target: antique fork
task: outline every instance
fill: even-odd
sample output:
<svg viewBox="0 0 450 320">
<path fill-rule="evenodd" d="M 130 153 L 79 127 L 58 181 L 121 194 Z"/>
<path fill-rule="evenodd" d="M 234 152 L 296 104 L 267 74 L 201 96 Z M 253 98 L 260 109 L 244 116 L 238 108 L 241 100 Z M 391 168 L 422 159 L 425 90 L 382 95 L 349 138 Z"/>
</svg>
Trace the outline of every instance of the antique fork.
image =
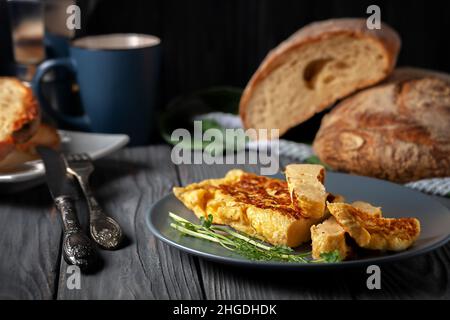
<svg viewBox="0 0 450 320">
<path fill-rule="evenodd" d="M 105 214 L 98 203 L 93 194 L 89 185 L 89 180 L 90 176 L 94 170 L 94 166 L 90 158 L 87 154 L 83 153 L 81 154 L 73 154 L 66 157 L 67 161 L 67 172 L 72 175 L 77 179 L 86 198 L 90 214 L 90 233 L 93 240 L 102 247 L 110 250 L 115 249 L 119 246 L 123 236 L 122 231 L 118 223 L 113 219 Z"/>
</svg>

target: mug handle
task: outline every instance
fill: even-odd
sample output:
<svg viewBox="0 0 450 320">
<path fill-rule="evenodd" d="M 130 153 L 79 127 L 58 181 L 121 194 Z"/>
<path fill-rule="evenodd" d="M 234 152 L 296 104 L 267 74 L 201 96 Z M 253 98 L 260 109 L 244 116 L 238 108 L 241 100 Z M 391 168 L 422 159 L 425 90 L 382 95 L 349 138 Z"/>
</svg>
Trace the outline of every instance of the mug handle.
<svg viewBox="0 0 450 320">
<path fill-rule="evenodd" d="M 38 100 L 41 107 L 52 117 L 56 119 L 56 120 L 65 124 L 73 126 L 85 131 L 90 131 L 89 120 L 87 116 L 88 115 L 76 116 L 69 115 L 59 112 L 53 108 L 49 102 L 45 97 L 42 90 L 42 79 L 52 68 L 57 67 L 63 67 L 67 69 L 72 73 L 76 73 L 75 62 L 70 58 L 59 58 L 57 59 L 51 59 L 46 61 L 39 65 L 33 78 L 32 83 L 33 90 Z"/>
</svg>

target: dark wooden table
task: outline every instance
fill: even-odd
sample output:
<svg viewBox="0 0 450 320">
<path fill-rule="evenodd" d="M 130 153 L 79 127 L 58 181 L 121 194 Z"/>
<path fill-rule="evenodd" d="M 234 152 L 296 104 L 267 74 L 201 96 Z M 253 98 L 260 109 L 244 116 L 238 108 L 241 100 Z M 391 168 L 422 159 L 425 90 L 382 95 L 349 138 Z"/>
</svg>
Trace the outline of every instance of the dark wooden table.
<svg viewBox="0 0 450 320">
<path fill-rule="evenodd" d="M 355 299 L 450 298 L 450 244 L 429 254 L 395 263 L 381 265 L 381 290 L 368 290 L 366 268 L 357 268 L 319 272 L 281 272 L 254 270 L 217 264 L 184 253 L 160 242 L 150 233 L 145 223 L 145 217 L 153 203 L 170 192 L 173 186 L 182 185 L 205 178 L 222 176 L 230 167 L 226 166 L 186 165 L 174 166 L 170 158 L 170 148 L 166 146 L 153 146 L 142 148 L 130 148 L 97 162 L 93 180 L 93 186 L 104 209 L 121 224 L 127 237 L 126 246 L 118 251 L 102 251 L 103 269 L 95 274 L 81 276 L 81 289 L 68 289 L 67 282 L 69 276 L 68 266 L 61 257 L 61 229 L 59 215 L 55 210 L 46 186 L 40 186 L 20 194 L 0 196 L 0 299 L 323 299 Z M 435 198 L 450 207 L 450 199 Z M 254 166 L 242 166 L 248 170 L 255 170 Z"/>
</svg>

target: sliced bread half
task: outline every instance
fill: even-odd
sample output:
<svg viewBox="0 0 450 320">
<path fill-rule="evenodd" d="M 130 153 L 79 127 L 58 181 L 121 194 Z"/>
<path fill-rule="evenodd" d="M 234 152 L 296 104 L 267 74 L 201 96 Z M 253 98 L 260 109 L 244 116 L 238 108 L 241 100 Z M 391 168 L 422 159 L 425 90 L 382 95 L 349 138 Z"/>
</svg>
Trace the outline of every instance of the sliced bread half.
<svg viewBox="0 0 450 320">
<path fill-rule="evenodd" d="M 270 52 L 257 70 L 244 90 L 240 103 L 240 114 L 245 128 L 279 129 L 280 136 L 289 129 L 305 121 L 342 98 L 357 90 L 379 82 L 388 76 L 394 68 L 400 47 L 400 39 L 397 33 L 384 23 L 380 29 L 368 30 L 365 19 L 348 18 L 327 20 L 310 24 L 301 29 Z"/>
</svg>

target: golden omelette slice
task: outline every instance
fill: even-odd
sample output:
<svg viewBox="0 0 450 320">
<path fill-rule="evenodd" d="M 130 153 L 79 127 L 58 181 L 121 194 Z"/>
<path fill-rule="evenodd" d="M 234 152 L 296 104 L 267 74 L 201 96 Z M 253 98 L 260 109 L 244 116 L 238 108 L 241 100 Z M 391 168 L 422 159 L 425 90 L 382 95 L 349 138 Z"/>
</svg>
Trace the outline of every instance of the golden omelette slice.
<svg viewBox="0 0 450 320">
<path fill-rule="evenodd" d="M 331 216 L 322 223 L 311 227 L 312 249 L 312 254 L 313 258 L 317 259 L 321 258 L 321 254 L 336 251 L 338 252 L 342 260 L 346 259 L 353 249 L 346 243 L 345 230 L 336 220 L 335 217 Z M 362 201 L 352 202 L 352 206 L 374 217 L 381 217 L 382 213 L 380 207 L 375 207 L 368 203 Z M 337 203 L 344 202 L 344 198 L 341 196 L 335 196 L 330 202 Z"/>
<path fill-rule="evenodd" d="M 321 222 L 324 218 L 306 218 L 292 204 L 286 181 L 256 175 L 239 170 L 230 170 L 223 179 L 211 179 L 189 185 L 185 187 L 177 187 L 173 189 L 175 196 L 180 200 L 199 217 L 213 215 L 213 223 L 228 225 L 237 230 L 259 238 L 275 245 L 285 245 L 291 247 L 295 247 L 310 240 L 310 227 L 314 224 Z"/>
<path fill-rule="evenodd" d="M 327 207 L 336 220 L 355 241 L 360 247 L 368 249 L 378 250 L 401 251 L 406 249 L 411 246 L 418 237 L 420 233 L 420 222 L 414 218 L 385 218 L 374 216 L 361 209 L 345 203 L 328 203 Z"/>
<path fill-rule="evenodd" d="M 292 202 L 302 213 L 305 217 L 319 218 L 323 217 L 325 213 L 327 193 L 324 185 L 325 173 L 325 169 L 322 165 L 308 164 L 291 164 L 286 166 L 285 173 L 288 186 Z"/>
</svg>

